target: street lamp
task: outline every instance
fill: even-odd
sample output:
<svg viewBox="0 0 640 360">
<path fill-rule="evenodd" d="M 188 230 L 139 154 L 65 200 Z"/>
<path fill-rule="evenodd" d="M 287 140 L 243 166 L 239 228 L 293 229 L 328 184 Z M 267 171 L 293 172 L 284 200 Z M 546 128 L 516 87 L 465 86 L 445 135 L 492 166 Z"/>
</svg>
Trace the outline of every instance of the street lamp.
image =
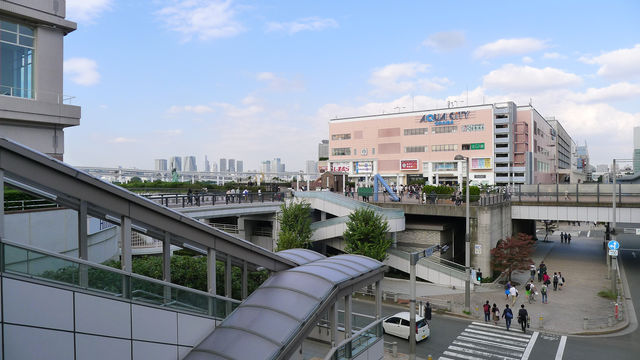
<svg viewBox="0 0 640 360">
<path fill-rule="evenodd" d="M 454 160 L 458 161 L 465 160 L 466 162 L 466 205 L 465 228 L 465 271 L 466 275 L 465 286 L 465 312 L 469 313 L 470 311 L 470 241 L 470 208 L 469 193 L 470 195 L 469 186 L 469 158 L 459 154 L 455 156 Z"/>
</svg>

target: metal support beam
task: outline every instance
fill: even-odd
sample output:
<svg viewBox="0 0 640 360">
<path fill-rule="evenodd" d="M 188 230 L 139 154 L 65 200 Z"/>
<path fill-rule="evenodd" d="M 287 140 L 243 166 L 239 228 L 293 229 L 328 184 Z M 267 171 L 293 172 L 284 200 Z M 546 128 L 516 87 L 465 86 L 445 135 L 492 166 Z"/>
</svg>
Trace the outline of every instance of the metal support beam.
<svg viewBox="0 0 640 360">
<path fill-rule="evenodd" d="M 617 196 L 616 191 L 617 191 L 616 184 L 616 159 L 613 159 L 613 173 L 612 171 L 613 179 L 612 204 L 612 213 L 611 240 L 615 241 L 617 236 L 615 229 L 616 229 L 616 200 Z M 611 291 L 615 294 L 617 294 L 616 278 L 615 273 L 613 257 L 612 256 L 610 263 L 610 271 L 611 287 Z"/>
<path fill-rule="evenodd" d="M 225 267 L 225 296 L 229 298 L 232 298 L 232 262 L 231 255 L 227 254 L 226 258 Z"/>
<path fill-rule="evenodd" d="M 207 280 L 208 292 L 215 295 L 216 294 L 216 250 L 209 247 L 207 257 Z"/>
<path fill-rule="evenodd" d="M 328 320 L 330 324 L 330 340 L 331 346 L 332 348 L 336 346 L 337 342 L 336 340 L 337 336 L 337 330 L 338 314 L 337 309 L 336 302 L 335 302 L 331 304 L 331 305 L 328 312 Z"/>
<path fill-rule="evenodd" d="M 416 356 L 416 320 L 415 316 L 416 304 L 416 265 L 418 258 L 417 253 L 412 253 L 410 261 L 410 296 L 409 305 L 410 315 L 409 352 L 409 360 L 415 360 Z"/>
<path fill-rule="evenodd" d="M 77 213 L 78 217 L 78 257 L 83 260 L 88 260 L 88 247 L 87 224 L 87 202 L 81 199 L 78 209 Z M 88 269 L 86 265 L 82 264 L 79 268 L 79 283 L 81 287 L 88 287 Z"/>
<path fill-rule="evenodd" d="M 375 294 L 376 302 L 376 320 L 380 319 L 382 316 L 382 290 L 381 281 L 379 280 L 375 282 L 376 296 Z"/>
<path fill-rule="evenodd" d="M 171 234 L 165 231 L 163 241 L 162 264 L 162 271 L 163 281 L 171 282 L 171 273 L 170 269 L 171 257 Z"/>
<path fill-rule="evenodd" d="M 345 335 L 345 339 L 351 338 L 352 334 L 352 294 L 349 294 L 344 297 L 344 321 Z"/>
<path fill-rule="evenodd" d="M 241 294 L 242 300 L 246 299 L 248 296 L 248 271 L 247 262 L 243 260 L 242 277 L 242 292 Z"/>
<path fill-rule="evenodd" d="M 121 268 L 123 271 L 130 272 L 132 271 L 132 260 L 131 229 L 131 219 L 126 216 L 122 216 L 120 224 L 120 234 L 122 247 L 121 252 Z"/>
</svg>

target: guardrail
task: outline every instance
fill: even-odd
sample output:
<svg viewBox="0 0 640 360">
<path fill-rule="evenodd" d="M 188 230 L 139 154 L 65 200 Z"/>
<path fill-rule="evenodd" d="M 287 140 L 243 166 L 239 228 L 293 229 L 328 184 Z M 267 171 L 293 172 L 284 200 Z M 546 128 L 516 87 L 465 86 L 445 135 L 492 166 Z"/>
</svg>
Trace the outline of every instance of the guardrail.
<svg viewBox="0 0 640 360">
<path fill-rule="evenodd" d="M 232 299 L 142 276 L 106 266 L 8 241 L 3 239 L 0 245 L 1 254 L 0 259 L 0 269 L 3 274 L 24 277 L 66 286 L 102 296 L 114 297 L 135 302 L 199 314 L 221 319 L 225 318 L 242 302 Z"/>
<path fill-rule="evenodd" d="M 525 185 L 517 185 L 512 193 L 512 201 L 523 202 L 549 202 L 572 203 L 611 204 L 614 189 L 612 184 L 582 184 L 547 184 Z M 640 203 L 640 186 L 636 184 L 616 184 L 615 192 L 617 197 L 617 204 L 635 204 Z"/>
<path fill-rule="evenodd" d="M 383 335 L 382 324 L 383 319 L 379 319 L 354 334 L 349 338 L 342 341 L 325 356 L 324 360 L 339 360 L 352 359 L 370 347 L 377 342 L 382 340 Z"/>
<path fill-rule="evenodd" d="M 46 199 L 33 199 L 31 200 L 10 200 L 4 202 L 4 210 L 8 212 L 15 211 L 24 211 L 45 209 L 56 208 L 60 207 L 60 205 L 50 200 Z"/>
<path fill-rule="evenodd" d="M 288 193 L 284 192 L 266 192 L 262 193 L 237 193 L 233 194 L 217 193 L 204 193 L 182 194 L 146 194 L 140 195 L 146 198 L 157 203 L 171 208 L 180 207 L 202 206 L 209 205 L 213 206 L 223 204 L 227 205 L 237 203 L 237 204 L 246 203 L 282 202 L 288 197 Z"/>
</svg>

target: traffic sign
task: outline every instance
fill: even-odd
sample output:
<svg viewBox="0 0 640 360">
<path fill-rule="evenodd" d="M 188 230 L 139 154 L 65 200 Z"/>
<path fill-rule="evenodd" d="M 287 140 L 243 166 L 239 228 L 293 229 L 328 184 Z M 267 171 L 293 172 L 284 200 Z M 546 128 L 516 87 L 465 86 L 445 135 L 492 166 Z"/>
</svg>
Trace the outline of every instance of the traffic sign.
<svg viewBox="0 0 640 360">
<path fill-rule="evenodd" d="M 618 255 L 618 250 L 609 250 L 609 255 L 615 257 L 619 256 Z"/>
<path fill-rule="evenodd" d="M 618 250 L 620 246 L 619 242 L 615 241 L 616 240 L 612 240 L 608 242 L 608 248 L 611 250 Z"/>
</svg>

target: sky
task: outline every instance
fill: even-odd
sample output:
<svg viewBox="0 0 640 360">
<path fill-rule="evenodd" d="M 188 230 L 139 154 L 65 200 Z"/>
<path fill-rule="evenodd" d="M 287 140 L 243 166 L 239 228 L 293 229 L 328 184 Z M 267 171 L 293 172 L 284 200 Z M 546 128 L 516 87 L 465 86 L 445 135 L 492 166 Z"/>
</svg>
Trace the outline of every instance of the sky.
<svg viewBox="0 0 640 360">
<path fill-rule="evenodd" d="M 205 154 L 211 160 L 230 158 L 244 160 L 244 170 L 259 169 L 261 161 L 281 157 L 289 172 L 304 168 L 306 160 L 317 159 L 317 144 L 328 137 L 328 122 L 330 118 L 447 107 L 449 101 L 464 105 L 512 101 L 519 105 L 531 104 L 544 116 L 556 116 L 578 145 L 588 144 L 592 164 L 610 164 L 612 158 L 631 158 L 633 149 L 633 126 L 640 126 L 640 1 L 631 1 L 395 1 L 328 1 L 106 0 L 67 0 L 67 20 L 77 22 L 79 28 L 64 38 L 64 93 L 83 109 L 80 126 L 65 129 L 65 162 L 79 166 L 154 168 L 154 159 L 196 155 L 198 168 L 203 170 Z"/>
</svg>

